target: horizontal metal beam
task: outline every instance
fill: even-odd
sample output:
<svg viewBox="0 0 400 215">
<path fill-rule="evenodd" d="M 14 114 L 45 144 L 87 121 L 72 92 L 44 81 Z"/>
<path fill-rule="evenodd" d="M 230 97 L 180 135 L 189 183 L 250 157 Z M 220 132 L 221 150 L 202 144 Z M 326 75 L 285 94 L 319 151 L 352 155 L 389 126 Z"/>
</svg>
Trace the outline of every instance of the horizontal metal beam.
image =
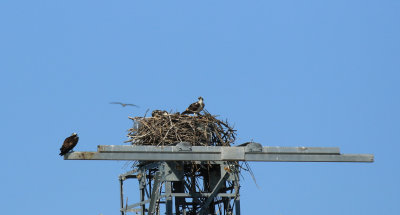
<svg viewBox="0 0 400 215">
<path fill-rule="evenodd" d="M 160 161 L 235 161 L 253 161 L 276 162 L 373 162 L 375 157 L 371 154 L 326 154 L 304 153 L 280 153 L 276 152 L 272 153 L 264 152 L 247 152 L 239 150 L 234 153 L 229 153 L 224 155 L 223 150 L 219 152 L 202 152 L 202 153 L 190 151 L 181 152 L 161 151 L 150 151 L 144 152 L 140 150 L 138 151 L 132 151 L 128 152 L 77 152 L 69 153 L 64 156 L 64 160 L 137 160 Z"/>
<path fill-rule="evenodd" d="M 180 152 L 184 153 L 189 151 L 196 153 L 220 153 L 224 150 L 240 150 L 251 151 L 246 149 L 250 147 L 241 147 L 207 146 L 192 146 L 185 150 L 178 146 L 144 146 L 122 145 L 98 145 L 98 152 L 106 152 L 104 153 L 113 152 L 142 152 L 146 153 L 151 152 L 159 152 L 163 153 L 172 152 Z M 262 147 L 261 152 L 268 153 L 275 153 L 300 154 L 340 154 L 340 151 L 338 147 L 288 147 L 270 146 Z"/>
<path fill-rule="evenodd" d="M 129 205 L 124 208 L 121 208 L 121 210 L 125 211 L 130 210 L 136 207 L 144 205 L 150 203 L 151 199 L 149 199 L 136 203 Z M 159 196 L 159 200 L 160 199 L 167 197 L 167 195 L 163 195 Z"/>
<path fill-rule="evenodd" d="M 331 155 L 321 155 L 291 154 L 293 155 L 285 154 L 270 154 L 266 155 L 260 154 L 247 154 L 245 157 L 245 161 L 254 161 L 287 162 L 373 162 L 375 157 L 371 154 L 351 154 Z"/>
<path fill-rule="evenodd" d="M 154 161 L 211 161 L 216 160 L 214 161 L 220 160 L 220 154 L 205 154 L 183 153 L 162 153 L 158 152 L 156 153 L 152 152 L 146 153 L 141 152 L 119 153 L 112 153 L 90 152 L 72 152 L 74 153 L 69 153 L 64 156 L 64 160 L 131 160 Z"/>
<path fill-rule="evenodd" d="M 165 198 L 169 196 L 179 197 L 192 198 L 204 197 L 208 197 L 212 194 L 210 193 L 191 193 L 193 194 L 185 193 L 170 193 L 170 195 L 163 195 L 159 196 L 159 199 Z M 136 212 L 141 210 L 140 208 L 138 209 L 133 209 L 142 205 L 150 203 L 151 199 L 148 199 L 143 201 L 129 205 L 126 207 L 120 209 L 121 211 L 128 212 Z M 229 198 L 233 198 L 237 196 L 237 194 L 235 193 L 219 193 L 215 196 Z"/>
<path fill-rule="evenodd" d="M 204 197 L 208 197 L 212 194 L 210 193 L 171 193 L 171 196 L 178 197 L 184 197 L 189 198 L 196 197 L 194 198 Z M 234 193 L 218 193 L 217 196 L 220 197 L 228 197 L 232 198 L 236 196 L 238 194 Z"/>
</svg>

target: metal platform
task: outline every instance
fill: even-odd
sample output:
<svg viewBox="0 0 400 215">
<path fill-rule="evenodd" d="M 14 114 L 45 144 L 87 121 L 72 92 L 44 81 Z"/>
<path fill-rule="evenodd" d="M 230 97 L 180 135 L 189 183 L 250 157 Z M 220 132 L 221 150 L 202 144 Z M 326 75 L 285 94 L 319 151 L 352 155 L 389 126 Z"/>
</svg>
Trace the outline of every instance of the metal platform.
<svg viewBox="0 0 400 215">
<path fill-rule="evenodd" d="M 133 213 L 143 215 L 158 215 L 162 214 L 171 215 L 214 215 L 218 214 L 225 215 L 240 215 L 240 200 L 239 185 L 240 162 L 254 161 L 263 162 L 360 162 L 369 163 L 374 161 L 374 156 L 370 154 L 341 154 L 339 148 L 335 147 L 282 147 L 262 146 L 261 144 L 252 142 L 232 147 L 210 146 L 192 146 L 188 143 L 183 142 L 173 146 L 144 146 L 122 145 L 99 145 L 96 152 L 76 152 L 68 153 L 64 156 L 64 160 L 116 160 L 139 161 L 135 169 L 119 176 L 120 186 L 121 214 Z M 137 179 L 139 183 L 140 202 L 129 204 L 124 199 L 124 182 L 128 179 Z M 165 205 L 165 209 L 161 210 L 161 205 Z"/>
<path fill-rule="evenodd" d="M 244 146 L 229 147 L 209 146 L 191 146 L 186 143 L 180 143 L 175 146 L 144 146 L 122 145 L 98 145 L 98 152 L 77 152 L 69 153 L 64 156 L 64 160 L 133 160 L 146 161 L 150 160 L 155 161 L 250 161 L 273 162 L 373 162 L 375 157 L 371 154 L 341 154 L 339 148 L 335 147 L 277 147 L 267 146 L 263 147 L 257 143 L 250 143 Z"/>
</svg>

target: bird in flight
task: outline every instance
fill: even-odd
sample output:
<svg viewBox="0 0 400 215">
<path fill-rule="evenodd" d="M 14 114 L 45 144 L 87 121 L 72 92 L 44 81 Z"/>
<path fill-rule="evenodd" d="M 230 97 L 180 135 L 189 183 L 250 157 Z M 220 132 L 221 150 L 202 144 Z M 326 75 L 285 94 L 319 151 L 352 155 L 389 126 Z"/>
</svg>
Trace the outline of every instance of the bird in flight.
<svg viewBox="0 0 400 215">
<path fill-rule="evenodd" d="M 70 151 L 77 145 L 79 138 L 76 133 L 72 133 L 72 135 L 66 138 L 63 143 L 62 147 L 60 149 L 60 154 L 58 155 L 62 156 L 69 152 Z"/>
<path fill-rule="evenodd" d="M 123 107 L 129 106 L 140 107 L 134 104 L 130 104 L 118 102 L 110 102 L 110 104 L 118 104 L 122 106 Z"/>
<path fill-rule="evenodd" d="M 200 97 L 198 97 L 198 101 L 193 103 L 183 112 L 181 113 L 184 114 L 195 114 L 195 115 L 199 113 L 201 111 L 202 111 L 205 105 L 203 101 L 203 99 L 200 95 Z"/>
</svg>

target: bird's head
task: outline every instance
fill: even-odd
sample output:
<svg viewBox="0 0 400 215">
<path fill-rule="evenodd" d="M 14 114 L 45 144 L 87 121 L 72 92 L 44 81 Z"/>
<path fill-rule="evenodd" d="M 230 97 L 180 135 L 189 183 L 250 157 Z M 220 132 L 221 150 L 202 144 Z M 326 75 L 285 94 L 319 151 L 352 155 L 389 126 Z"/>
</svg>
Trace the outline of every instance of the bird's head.
<svg viewBox="0 0 400 215">
<path fill-rule="evenodd" d="M 200 95 L 200 97 L 198 97 L 199 102 L 200 100 L 203 101 L 203 99 Z"/>
<path fill-rule="evenodd" d="M 71 136 L 77 136 L 77 133 L 74 132 L 74 134 L 73 132 Z"/>
</svg>

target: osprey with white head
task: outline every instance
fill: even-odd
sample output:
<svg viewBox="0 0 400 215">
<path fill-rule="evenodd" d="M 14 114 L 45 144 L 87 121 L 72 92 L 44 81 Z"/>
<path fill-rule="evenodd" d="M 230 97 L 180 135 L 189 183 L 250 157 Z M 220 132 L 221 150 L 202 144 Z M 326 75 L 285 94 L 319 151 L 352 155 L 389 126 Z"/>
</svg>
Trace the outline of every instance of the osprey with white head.
<svg viewBox="0 0 400 215">
<path fill-rule="evenodd" d="M 193 103 L 183 112 L 181 113 L 184 114 L 197 114 L 202 111 L 205 105 L 203 101 L 203 99 L 200 95 L 200 97 L 198 97 L 198 101 L 194 103 Z"/>
</svg>

